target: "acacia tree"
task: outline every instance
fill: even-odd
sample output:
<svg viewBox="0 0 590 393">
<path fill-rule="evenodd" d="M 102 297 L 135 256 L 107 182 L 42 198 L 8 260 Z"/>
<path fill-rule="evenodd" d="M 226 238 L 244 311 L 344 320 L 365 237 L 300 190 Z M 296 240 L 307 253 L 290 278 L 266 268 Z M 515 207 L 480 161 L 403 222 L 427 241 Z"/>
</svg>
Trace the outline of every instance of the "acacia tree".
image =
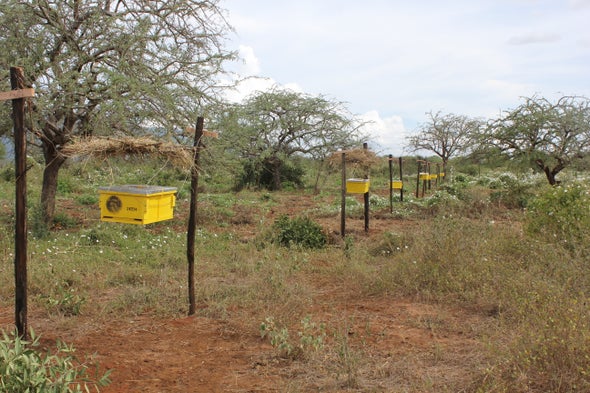
<svg viewBox="0 0 590 393">
<path fill-rule="evenodd" d="M 545 98 L 533 96 L 529 98 L 524 98 L 524 102 L 516 108 L 508 111 L 500 118 L 490 122 L 486 133 L 483 138 L 486 142 L 500 149 L 512 157 L 527 160 L 535 167 L 543 171 L 549 183 L 554 186 L 557 182 L 556 175 L 578 158 L 582 158 L 590 149 L 590 102 L 587 98 L 578 96 L 563 96 L 554 103 Z"/>
<path fill-rule="evenodd" d="M 222 63 L 234 55 L 223 50 L 222 39 L 230 29 L 216 0 L 179 0 L 153 1 L 131 0 L 3 0 L 0 6 L 0 73 L 3 80 L 10 65 L 23 66 L 28 81 L 36 90 L 29 127 L 42 150 L 45 162 L 41 199 L 41 211 L 46 224 L 51 223 L 54 213 L 58 174 L 67 157 L 59 153 L 74 137 L 118 133 L 141 133 L 148 129 L 169 130 L 186 124 L 203 102 L 215 95 L 216 76 L 222 71 Z"/>
<path fill-rule="evenodd" d="M 461 115 L 427 112 L 429 120 L 419 126 L 417 132 L 407 138 L 408 148 L 412 151 L 426 150 L 435 154 L 442 159 L 443 168 L 446 168 L 449 159 L 457 154 L 466 152 L 471 146 L 482 124 L 480 120 Z"/>
<path fill-rule="evenodd" d="M 363 124 L 356 119 L 347 111 L 342 103 L 329 100 L 320 96 L 313 96 L 288 90 L 276 86 L 267 91 L 256 93 L 245 100 L 245 102 L 230 109 L 219 126 L 221 130 L 231 130 L 230 146 L 225 147 L 244 160 L 246 165 L 257 164 L 263 170 L 267 167 L 272 177 L 271 189 L 280 189 L 284 164 L 295 156 L 302 155 L 322 160 L 338 149 L 347 149 L 358 145 L 362 136 L 360 130 Z"/>
</svg>

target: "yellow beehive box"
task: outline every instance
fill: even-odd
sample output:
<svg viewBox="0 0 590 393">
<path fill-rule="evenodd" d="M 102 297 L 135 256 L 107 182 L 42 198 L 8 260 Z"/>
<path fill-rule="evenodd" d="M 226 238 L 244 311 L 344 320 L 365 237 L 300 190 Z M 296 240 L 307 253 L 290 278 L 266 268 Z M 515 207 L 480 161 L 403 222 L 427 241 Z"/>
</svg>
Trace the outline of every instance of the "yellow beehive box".
<svg viewBox="0 0 590 393">
<path fill-rule="evenodd" d="M 422 180 L 429 180 L 430 175 L 427 173 L 420 173 L 419 175 L 419 179 Z"/>
<path fill-rule="evenodd" d="M 173 209 L 175 205 L 175 196 L 177 189 L 173 187 L 150 186 L 144 185 L 120 185 L 122 186 L 99 187 L 99 201 L 101 213 L 101 221 L 125 223 L 142 225 L 167 220 L 173 218 Z"/>
<path fill-rule="evenodd" d="M 401 181 L 392 181 L 391 183 L 391 187 L 392 189 L 401 190 L 403 187 L 403 182 Z"/>
<path fill-rule="evenodd" d="M 438 176 L 437 174 L 431 174 L 430 176 L 430 180 L 436 180 Z"/>
<path fill-rule="evenodd" d="M 356 194 L 364 194 L 368 192 L 369 190 L 370 183 L 369 179 L 356 179 L 352 178 L 346 180 L 346 191 L 347 193 Z"/>
</svg>

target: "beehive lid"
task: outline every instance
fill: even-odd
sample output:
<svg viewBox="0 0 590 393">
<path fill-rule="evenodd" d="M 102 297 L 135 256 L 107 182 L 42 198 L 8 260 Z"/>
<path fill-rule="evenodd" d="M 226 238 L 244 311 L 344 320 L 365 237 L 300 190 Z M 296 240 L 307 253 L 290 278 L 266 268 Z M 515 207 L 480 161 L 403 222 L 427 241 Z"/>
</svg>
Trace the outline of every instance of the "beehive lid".
<svg viewBox="0 0 590 393">
<path fill-rule="evenodd" d="M 365 183 L 369 182 L 369 179 L 351 178 L 347 179 L 347 182 L 354 183 Z"/>
<path fill-rule="evenodd" d="M 104 192 L 119 193 L 139 195 L 150 195 L 166 193 L 172 193 L 177 191 L 176 187 L 153 186 L 151 185 L 118 185 L 120 186 L 99 187 L 99 192 Z"/>
</svg>

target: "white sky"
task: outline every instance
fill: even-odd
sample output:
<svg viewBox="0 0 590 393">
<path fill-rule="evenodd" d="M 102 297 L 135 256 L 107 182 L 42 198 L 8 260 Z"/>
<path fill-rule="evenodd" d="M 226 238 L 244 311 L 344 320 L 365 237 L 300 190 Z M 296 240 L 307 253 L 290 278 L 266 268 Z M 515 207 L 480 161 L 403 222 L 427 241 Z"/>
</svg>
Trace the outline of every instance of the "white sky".
<svg viewBox="0 0 590 393">
<path fill-rule="evenodd" d="M 228 11 L 228 21 L 236 30 L 227 46 L 239 51 L 244 61 L 233 68 L 243 75 L 258 76 L 267 80 L 250 80 L 242 86 L 241 97 L 255 90 L 263 90 L 275 83 L 303 92 L 344 102 L 352 113 L 375 122 L 368 129 L 374 136 L 369 145 L 379 153 L 400 155 L 405 144 L 404 137 L 426 120 L 425 113 L 430 111 L 491 118 L 520 104 L 520 97 L 538 95 L 553 99 L 562 95 L 582 95 L 590 97 L 590 0 L 298 0 L 224 0 L 220 5 Z"/>
</svg>

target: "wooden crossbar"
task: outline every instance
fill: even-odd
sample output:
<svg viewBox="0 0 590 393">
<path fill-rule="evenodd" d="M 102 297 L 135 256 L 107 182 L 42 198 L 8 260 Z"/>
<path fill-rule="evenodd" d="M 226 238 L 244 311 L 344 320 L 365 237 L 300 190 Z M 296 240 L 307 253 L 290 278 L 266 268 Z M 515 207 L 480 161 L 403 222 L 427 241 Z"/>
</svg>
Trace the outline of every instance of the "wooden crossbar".
<svg viewBox="0 0 590 393">
<path fill-rule="evenodd" d="M 215 131 L 203 130 L 203 136 L 210 137 L 217 139 L 219 136 L 218 132 Z M 186 127 L 185 130 L 187 132 L 193 133 L 195 132 L 195 128 L 193 127 Z"/>
<path fill-rule="evenodd" d="M 13 90 L 5 92 L 0 92 L 0 101 L 3 101 L 16 99 L 33 97 L 36 91 L 32 88 L 24 88 L 26 89 L 21 89 Z"/>
</svg>

